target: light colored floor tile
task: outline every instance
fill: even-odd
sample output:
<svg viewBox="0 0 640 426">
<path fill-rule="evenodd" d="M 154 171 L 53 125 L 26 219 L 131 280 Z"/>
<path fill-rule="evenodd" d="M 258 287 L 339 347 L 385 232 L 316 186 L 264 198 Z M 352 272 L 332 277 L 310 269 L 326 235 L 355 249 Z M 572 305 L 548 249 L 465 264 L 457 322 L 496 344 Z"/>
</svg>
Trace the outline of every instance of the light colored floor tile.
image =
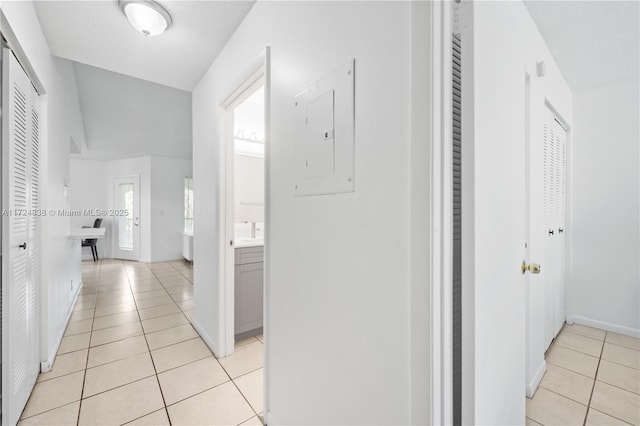
<svg viewBox="0 0 640 426">
<path fill-rule="evenodd" d="M 184 316 L 186 317 L 189 322 L 192 322 L 193 320 L 193 310 L 187 310 L 183 311 Z"/>
<path fill-rule="evenodd" d="M 87 369 L 83 394 L 84 398 L 148 377 L 156 375 L 149 353 L 143 353 L 138 355 L 133 356 L 92 368 Z"/>
<path fill-rule="evenodd" d="M 89 349 L 88 368 L 93 367 L 142 353 L 149 351 L 144 336 L 137 336 L 135 337 L 119 341 L 91 348 Z"/>
<path fill-rule="evenodd" d="M 604 359 L 600 361 L 600 365 L 598 371 L 597 380 L 632 392 L 636 394 L 640 394 L 640 370 L 638 370 L 608 361 Z"/>
<path fill-rule="evenodd" d="M 88 310 L 78 311 L 74 311 L 70 318 L 70 322 L 80 321 L 90 319 L 92 319 L 94 316 L 95 309 L 90 309 Z"/>
<path fill-rule="evenodd" d="M 171 297 L 167 294 L 157 297 L 139 300 L 138 299 L 136 303 L 139 310 L 142 310 L 158 306 L 164 305 L 171 304 L 175 303 Z"/>
<path fill-rule="evenodd" d="M 113 305 L 96 308 L 95 313 L 95 318 L 99 317 L 111 315 L 124 312 L 136 311 L 136 306 L 133 301 L 128 303 L 116 305 Z"/>
<path fill-rule="evenodd" d="M 157 371 L 162 372 L 212 355 L 208 348 L 200 338 L 196 338 L 191 340 L 166 347 L 151 351 L 154 362 Z"/>
<path fill-rule="evenodd" d="M 149 347 L 152 350 L 171 345 L 177 343 L 192 339 L 199 336 L 192 326 L 188 324 L 183 325 L 147 334 L 146 336 Z"/>
<path fill-rule="evenodd" d="M 105 392 L 83 400 L 81 407 L 79 425 L 91 424 L 112 425 L 125 423 L 162 409 L 164 405 L 156 377 L 151 377 Z"/>
<path fill-rule="evenodd" d="M 606 341 L 617 345 L 636 350 L 640 350 L 640 339 L 611 332 L 607 332 Z"/>
<path fill-rule="evenodd" d="M 597 381 L 595 385 L 591 402 L 591 407 L 599 411 L 627 422 L 636 425 L 640 425 L 640 396 L 616 387 Z"/>
<path fill-rule="evenodd" d="M 603 413 L 593 409 L 594 408 L 589 408 L 588 414 L 586 422 L 586 426 L 627 426 L 627 423 Z"/>
<path fill-rule="evenodd" d="M 191 298 L 190 300 L 185 300 L 177 302 L 177 303 L 181 310 L 192 310 L 194 306 L 194 302 Z"/>
<path fill-rule="evenodd" d="M 594 379 L 582 375 L 548 363 L 546 372 L 540 384 L 540 386 L 561 395 L 580 403 L 584 405 L 588 405 L 591 394 Z"/>
<path fill-rule="evenodd" d="M 538 388 L 533 399 L 527 399 L 526 404 L 526 416 L 531 419 L 543 425 L 582 425 L 586 415 L 587 407 L 574 401 L 542 388 Z"/>
<path fill-rule="evenodd" d="M 259 334 L 261 335 L 257 335 L 256 337 L 260 342 L 264 343 L 264 338 L 263 334 Z"/>
<path fill-rule="evenodd" d="M 91 347 L 100 345 L 137 336 L 144 334 L 140 322 L 133 322 L 117 326 L 93 331 L 91 338 Z"/>
<path fill-rule="evenodd" d="M 94 301 L 78 302 L 75 304 L 74 308 L 74 312 L 76 311 L 89 310 L 94 308 L 95 306 L 95 299 Z"/>
<path fill-rule="evenodd" d="M 595 378 L 598 363 L 598 358 L 594 357 L 559 346 L 553 345 L 546 358 L 547 363 L 553 364 L 589 377 Z"/>
<path fill-rule="evenodd" d="M 22 418 L 27 418 L 64 405 L 80 400 L 84 375 L 84 371 L 74 373 L 42 382 L 36 384 L 29 400 L 22 414 Z"/>
<path fill-rule="evenodd" d="M 149 333 L 181 325 L 188 324 L 188 321 L 182 313 L 172 314 L 147 320 L 143 320 L 142 323 L 145 333 Z"/>
<path fill-rule="evenodd" d="M 193 291 L 189 289 L 181 288 L 174 289 L 170 288 L 167 293 L 177 302 L 182 301 L 193 300 Z"/>
<path fill-rule="evenodd" d="M 62 354 L 80 350 L 85 349 L 89 347 L 89 341 L 92 333 L 84 333 L 75 335 L 63 337 L 62 341 L 59 347 L 57 354 Z"/>
<path fill-rule="evenodd" d="M 131 426 L 169 426 L 170 424 L 167 414 L 166 409 L 161 409 L 150 414 L 125 424 Z"/>
<path fill-rule="evenodd" d="M 603 342 L 573 333 L 565 332 L 561 332 L 555 340 L 554 345 L 557 345 L 596 357 L 600 357 L 602 349 Z"/>
<path fill-rule="evenodd" d="M 84 349 L 79 351 L 63 354 L 56 356 L 52 369 L 48 372 L 40 373 L 38 377 L 38 382 L 47 380 L 83 370 L 86 368 L 88 349 Z"/>
<path fill-rule="evenodd" d="M 162 288 L 160 288 L 160 289 L 137 293 L 135 296 L 136 301 L 139 301 L 151 299 L 163 296 L 167 296 L 169 294 Z M 137 306 L 140 308 L 140 305 Z"/>
<path fill-rule="evenodd" d="M 635 350 L 609 343 L 605 343 L 605 344 L 602 356 L 603 359 L 633 368 L 640 369 L 640 352 Z"/>
<path fill-rule="evenodd" d="M 253 411 L 237 389 L 232 383 L 228 382 L 219 386 L 175 404 L 168 407 L 169 414 L 172 424 L 181 425 L 236 425 L 249 419 L 255 415 Z"/>
<path fill-rule="evenodd" d="M 160 290 L 165 291 L 161 284 L 158 282 L 148 282 L 146 283 L 139 284 L 135 285 L 132 285 L 132 291 L 134 295 L 145 293 L 152 291 L 158 291 Z"/>
<path fill-rule="evenodd" d="M 605 339 L 606 331 L 586 326 L 578 324 L 568 325 L 570 324 L 566 324 L 563 328 L 563 333 L 564 331 L 580 335 L 594 339 L 602 341 Z"/>
<path fill-rule="evenodd" d="M 170 405 L 228 381 L 229 378 L 216 359 L 211 356 L 210 357 L 199 360 L 165 372 L 158 375 L 166 404 Z"/>
<path fill-rule="evenodd" d="M 17 426 L 67 426 L 67 425 L 71 426 L 76 425 L 78 417 L 80 402 L 78 401 L 72 403 L 23 420 L 19 421 Z"/>
<path fill-rule="evenodd" d="M 139 314 L 141 319 L 144 320 L 155 318 L 181 312 L 177 305 L 173 301 L 170 297 L 170 304 L 152 307 L 147 309 L 140 309 Z"/>
<path fill-rule="evenodd" d="M 96 305 L 96 309 L 100 310 L 101 313 L 102 310 L 112 306 L 123 305 L 133 303 L 135 299 L 130 295 L 128 296 L 99 299 Z"/>
<path fill-rule="evenodd" d="M 261 421 L 260 420 L 256 415 L 248 420 L 240 424 L 243 426 L 263 426 Z"/>
<path fill-rule="evenodd" d="M 139 321 L 139 317 L 137 311 L 131 311 L 129 312 L 122 313 L 101 317 L 95 319 L 93 323 L 93 331 L 102 329 Z"/>
<path fill-rule="evenodd" d="M 90 332 L 92 327 L 93 319 L 86 319 L 88 320 L 75 321 L 69 323 L 65 331 L 65 336 L 69 336 L 79 334 Z"/>
<path fill-rule="evenodd" d="M 255 336 L 251 336 L 251 337 L 241 340 L 235 341 L 235 346 L 236 348 L 244 345 L 256 342 L 257 340 Z"/>
<path fill-rule="evenodd" d="M 234 379 L 234 381 L 241 392 L 253 408 L 255 412 L 259 413 L 263 411 L 263 368 L 260 369 Z"/>
<path fill-rule="evenodd" d="M 231 356 L 219 359 L 220 363 L 230 376 L 234 378 L 262 367 L 263 365 L 263 344 L 256 340 L 256 341 L 249 344 L 238 347 L 236 347 L 235 352 Z"/>
</svg>

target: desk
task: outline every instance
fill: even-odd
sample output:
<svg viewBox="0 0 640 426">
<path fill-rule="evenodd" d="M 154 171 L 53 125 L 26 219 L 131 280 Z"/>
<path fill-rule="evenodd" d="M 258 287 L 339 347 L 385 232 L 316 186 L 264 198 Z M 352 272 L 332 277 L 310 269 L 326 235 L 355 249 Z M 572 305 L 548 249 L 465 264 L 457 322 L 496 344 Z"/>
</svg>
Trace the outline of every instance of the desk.
<svg viewBox="0 0 640 426">
<path fill-rule="evenodd" d="M 106 232 L 106 228 L 75 228 L 70 230 L 70 239 L 80 239 L 82 240 L 87 239 L 94 239 L 103 238 Z"/>
</svg>

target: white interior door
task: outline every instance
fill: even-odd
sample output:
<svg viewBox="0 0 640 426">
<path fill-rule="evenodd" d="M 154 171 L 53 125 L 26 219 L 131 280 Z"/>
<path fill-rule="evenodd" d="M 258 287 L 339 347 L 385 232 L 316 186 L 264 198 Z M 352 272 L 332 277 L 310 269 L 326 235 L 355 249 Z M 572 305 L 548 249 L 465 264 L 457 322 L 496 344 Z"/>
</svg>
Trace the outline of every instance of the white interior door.
<svg viewBox="0 0 640 426">
<path fill-rule="evenodd" d="M 544 355 L 565 322 L 565 226 L 566 168 L 566 131 L 558 118 L 547 106 L 542 104 L 542 98 L 538 96 L 539 105 L 533 108 L 531 138 L 528 151 L 529 179 L 529 257 L 532 261 L 542 264 L 541 274 L 528 276 L 528 301 L 527 324 L 528 337 L 527 396 L 532 396 L 546 369 Z"/>
<path fill-rule="evenodd" d="M 39 236 L 40 222 L 37 210 L 40 206 L 39 175 L 39 132 L 40 103 L 35 89 L 10 50 L 3 48 L 3 90 L 2 109 L 3 113 L 2 138 L 2 202 L 3 206 L 2 229 L 2 424 L 16 424 L 33 388 L 39 372 L 39 337 L 40 245 Z"/>
<path fill-rule="evenodd" d="M 139 175 L 132 176 L 118 177 L 114 179 L 114 258 L 128 260 L 140 261 L 140 208 Z"/>
</svg>

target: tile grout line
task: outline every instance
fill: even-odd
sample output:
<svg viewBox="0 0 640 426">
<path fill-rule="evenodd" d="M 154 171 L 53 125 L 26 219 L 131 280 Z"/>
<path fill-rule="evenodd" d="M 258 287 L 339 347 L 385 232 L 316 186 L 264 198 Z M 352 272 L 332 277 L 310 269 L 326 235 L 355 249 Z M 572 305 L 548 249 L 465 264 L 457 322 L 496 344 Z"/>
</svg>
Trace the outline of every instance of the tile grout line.
<svg viewBox="0 0 640 426">
<path fill-rule="evenodd" d="M 93 334 L 93 324 L 95 320 L 95 305 L 97 302 L 97 294 L 96 296 L 96 300 L 94 303 L 94 313 L 92 319 L 91 328 L 87 350 L 87 356 L 83 373 L 83 380 L 78 409 L 77 420 L 76 425 L 80 425 L 80 418 L 82 407 L 82 403 L 83 399 L 86 380 L 87 370 L 89 358 L 89 354 L 91 349 L 91 341 Z M 102 261 L 99 261 L 98 269 L 98 281 L 97 288 L 99 288 L 101 279 L 100 279 L 102 267 Z"/>
<path fill-rule="evenodd" d="M 593 383 L 587 406 L 587 410 L 585 414 L 585 417 L 583 422 L 583 426 L 586 426 L 587 419 L 589 414 L 589 411 L 591 407 L 591 403 L 597 380 L 600 363 L 602 359 L 602 356 L 604 349 L 606 339 L 607 331 L 605 331 L 605 337 L 602 342 L 602 345 L 596 369 Z"/>
<path fill-rule="evenodd" d="M 155 374 L 156 381 L 158 385 L 162 399 L 166 416 L 168 420 L 170 426 L 172 425 L 172 421 L 169 415 L 168 408 L 162 387 L 160 382 L 157 368 L 156 368 L 154 359 L 152 354 L 144 327 L 142 324 L 142 319 L 140 315 L 139 309 L 137 309 L 137 303 L 134 296 L 134 304 L 135 304 L 143 331 L 143 335 L 146 343 L 149 354 Z M 147 267 L 156 278 L 158 278 L 154 271 L 147 265 Z M 131 288 L 132 296 L 134 291 Z"/>
</svg>

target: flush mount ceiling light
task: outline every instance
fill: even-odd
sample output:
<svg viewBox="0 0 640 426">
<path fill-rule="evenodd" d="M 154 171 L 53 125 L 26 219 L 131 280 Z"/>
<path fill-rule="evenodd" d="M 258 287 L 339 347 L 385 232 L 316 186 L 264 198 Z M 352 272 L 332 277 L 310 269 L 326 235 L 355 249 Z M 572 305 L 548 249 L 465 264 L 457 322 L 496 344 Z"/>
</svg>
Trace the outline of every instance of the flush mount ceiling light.
<svg viewBox="0 0 640 426">
<path fill-rule="evenodd" d="M 146 36 L 157 36 L 164 32 L 171 24 L 172 20 L 170 15 L 164 8 L 154 1 L 150 0 L 118 0 L 120 8 L 126 16 L 131 25 L 139 32 Z"/>
</svg>

